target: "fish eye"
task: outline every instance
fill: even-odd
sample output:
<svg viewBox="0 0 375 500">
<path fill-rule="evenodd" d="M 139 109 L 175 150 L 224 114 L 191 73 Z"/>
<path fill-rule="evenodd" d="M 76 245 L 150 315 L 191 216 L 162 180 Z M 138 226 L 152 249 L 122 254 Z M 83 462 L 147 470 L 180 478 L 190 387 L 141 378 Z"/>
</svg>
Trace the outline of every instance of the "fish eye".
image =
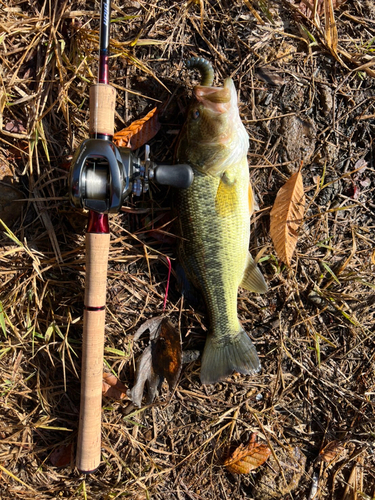
<svg viewBox="0 0 375 500">
<path fill-rule="evenodd" d="M 192 114 L 192 118 L 195 120 L 199 118 L 200 117 L 200 113 L 198 109 L 194 109 L 196 110 L 193 110 Z"/>
</svg>

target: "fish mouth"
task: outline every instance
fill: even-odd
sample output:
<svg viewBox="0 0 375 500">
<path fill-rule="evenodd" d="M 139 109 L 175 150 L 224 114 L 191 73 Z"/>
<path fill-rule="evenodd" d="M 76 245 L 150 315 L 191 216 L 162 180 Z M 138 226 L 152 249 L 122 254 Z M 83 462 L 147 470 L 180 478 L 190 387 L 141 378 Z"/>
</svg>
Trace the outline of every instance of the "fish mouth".
<svg viewBox="0 0 375 500">
<path fill-rule="evenodd" d="M 214 87 L 198 86 L 194 88 L 193 92 L 196 100 L 206 108 L 216 113 L 223 113 L 227 112 L 231 108 L 233 95 L 234 84 L 231 78 L 227 78 L 224 82 L 223 87 Z"/>
</svg>

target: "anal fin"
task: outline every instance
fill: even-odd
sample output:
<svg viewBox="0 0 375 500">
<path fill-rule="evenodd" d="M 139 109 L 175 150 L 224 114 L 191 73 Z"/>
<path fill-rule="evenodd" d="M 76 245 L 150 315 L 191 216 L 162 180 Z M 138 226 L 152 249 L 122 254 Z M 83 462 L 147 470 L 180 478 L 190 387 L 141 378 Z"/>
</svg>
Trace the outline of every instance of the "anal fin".
<svg viewBox="0 0 375 500">
<path fill-rule="evenodd" d="M 268 287 L 260 270 L 249 252 L 248 254 L 247 263 L 243 278 L 240 286 L 252 292 L 263 293 L 267 292 Z"/>
</svg>

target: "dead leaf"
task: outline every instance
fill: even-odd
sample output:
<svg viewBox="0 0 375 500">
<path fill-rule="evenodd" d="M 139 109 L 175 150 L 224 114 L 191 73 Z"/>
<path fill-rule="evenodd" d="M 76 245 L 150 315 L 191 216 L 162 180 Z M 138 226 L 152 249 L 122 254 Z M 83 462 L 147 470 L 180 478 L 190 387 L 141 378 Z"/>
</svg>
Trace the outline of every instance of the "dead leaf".
<svg viewBox="0 0 375 500">
<path fill-rule="evenodd" d="M 158 117 L 158 111 L 156 107 L 144 117 L 135 121 L 130 125 L 124 129 L 114 134 L 113 141 L 117 147 L 126 147 L 134 150 L 145 144 L 154 137 L 160 128 L 160 123 Z"/>
<path fill-rule="evenodd" d="M 152 365 L 151 347 L 150 345 L 145 348 L 137 363 L 137 367 L 135 384 L 128 394 L 134 405 L 138 407 L 142 407 L 142 401 L 145 383 L 148 382 L 147 404 L 151 403 L 156 396 L 160 388 L 160 380 L 156 376 L 153 370 Z"/>
<path fill-rule="evenodd" d="M 108 372 L 104 372 L 103 375 L 102 391 L 102 395 L 109 398 L 118 399 L 122 399 L 126 397 L 127 387 L 113 374 Z"/>
<path fill-rule="evenodd" d="M 229 472 L 237 474 L 246 474 L 262 465 L 268 459 L 271 454 L 271 450 L 267 445 L 258 443 L 256 441 L 256 433 L 253 433 L 248 444 L 246 446 L 242 444 L 233 452 L 229 458 L 225 460 L 224 465 Z"/>
<path fill-rule="evenodd" d="M 178 332 L 168 320 L 164 318 L 160 325 L 159 335 L 156 341 L 151 344 L 152 354 L 152 359 L 154 371 L 162 378 L 167 380 L 170 390 L 174 388 L 177 383 L 181 368 L 181 349 L 180 336 Z"/>
<path fill-rule="evenodd" d="M 53 451 L 50 456 L 50 461 L 53 466 L 58 467 L 64 467 L 70 464 L 72 460 L 72 443 L 67 444 L 69 445 L 64 445 L 60 446 Z"/>
<path fill-rule="evenodd" d="M 273 207 L 270 214 L 270 233 L 276 252 L 281 260 L 290 266 L 292 257 L 298 240 L 298 231 L 301 225 L 304 214 L 305 200 L 302 175 L 300 170 L 294 174 L 290 178 L 281 188 L 278 193 Z"/>
<path fill-rule="evenodd" d="M 264 66 L 260 67 L 258 67 L 255 71 L 258 78 L 267 83 L 274 86 L 281 85 L 285 84 L 285 79 L 283 78 L 279 75 L 280 71 L 279 69 L 271 66 Z"/>
<path fill-rule="evenodd" d="M 345 448 L 341 441 L 335 440 L 330 442 L 320 451 L 319 456 L 320 459 L 327 463 L 331 463 L 338 458 L 338 456 L 342 453 Z"/>
<path fill-rule="evenodd" d="M 145 349 L 138 362 L 136 380 L 134 387 L 129 391 L 129 395 L 134 405 L 141 407 L 144 388 L 147 381 L 148 387 L 147 404 L 152 403 L 159 391 L 164 380 L 166 378 L 171 392 L 177 383 L 181 370 L 181 346 L 179 333 L 169 321 L 166 317 L 157 317 L 147 321 L 139 328 L 134 336 L 134 340 L 138 340 L 146 330 L 150 330 L 150 343 Z"/>
</svg>

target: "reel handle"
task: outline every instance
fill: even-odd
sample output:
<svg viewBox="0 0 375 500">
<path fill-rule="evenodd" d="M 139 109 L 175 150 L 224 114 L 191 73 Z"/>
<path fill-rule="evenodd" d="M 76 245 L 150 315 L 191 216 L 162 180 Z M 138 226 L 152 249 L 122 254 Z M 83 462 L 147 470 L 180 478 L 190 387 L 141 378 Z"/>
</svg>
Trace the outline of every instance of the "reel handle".
<svg viewBox="0 0 375 500">
<path fill-rule="evenodd" d="M 154 170 L 154 179 L 156 183 L 182 189 L 186 189 L 192 184 L 194 176 L 192 168 L 187 164 L 168 165 L 162 164 L 157 164 Z"/>
</svg>

